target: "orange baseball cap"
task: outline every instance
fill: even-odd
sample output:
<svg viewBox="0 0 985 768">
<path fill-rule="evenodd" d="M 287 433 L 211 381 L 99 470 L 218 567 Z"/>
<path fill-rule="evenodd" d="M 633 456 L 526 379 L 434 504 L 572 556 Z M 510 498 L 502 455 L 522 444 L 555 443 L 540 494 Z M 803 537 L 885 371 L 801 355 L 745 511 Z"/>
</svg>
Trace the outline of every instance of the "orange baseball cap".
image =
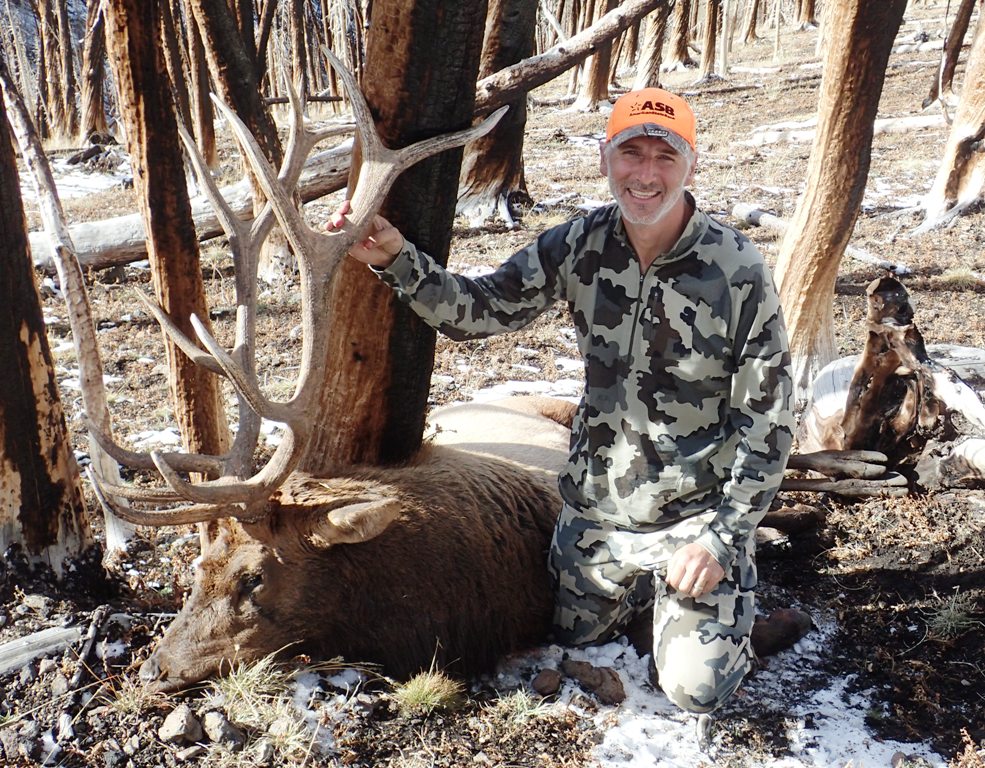
<svg viewBox="0 0 985 768">
<path fill-rule="evenodd" d="M 629 92 L 618 98 L 614 104 L 607 125 L 606 140 L 614 147 L 629 139 L 639 136 L 645 136 L 663 139 L 681 154 L 686 154 L 684 146 L 689 146 L 691 153 L 696 152 L 696 124 L 694 113 L 682 97 L 659 88 L 647 88 Z"/>
</svg>

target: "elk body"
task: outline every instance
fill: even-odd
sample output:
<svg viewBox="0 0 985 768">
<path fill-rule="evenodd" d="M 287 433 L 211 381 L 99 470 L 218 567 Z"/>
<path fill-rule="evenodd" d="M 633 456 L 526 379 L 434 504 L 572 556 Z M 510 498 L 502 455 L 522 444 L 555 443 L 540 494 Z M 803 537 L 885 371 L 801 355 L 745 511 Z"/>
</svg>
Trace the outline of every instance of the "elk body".
<svg viewBox="0 0 985 768">
<path fill-rule="evenodd" d="M 440 446 L 428 446 L 403 468 L 357 468 L 326 481 L 295 474 L 271 497 L 269 514 L 257 523 L 229 524 L 204 554 L 189 600 L 141 671 L 141 677 L 166 690 L 184 687 L 222 670 L 235 661 L 247 661 L 285 649 L 327 659 L 342 655 L 349 662 L 373 662 L 392 676 L 405 677 L 432 666 L 465 675 L 490 669 L 501 655 L 542 642 L 550 627 L 553 599 L 545 562 L 559 502 L 554 472 L 532 470 L 504 460 Z"/>
</svg>

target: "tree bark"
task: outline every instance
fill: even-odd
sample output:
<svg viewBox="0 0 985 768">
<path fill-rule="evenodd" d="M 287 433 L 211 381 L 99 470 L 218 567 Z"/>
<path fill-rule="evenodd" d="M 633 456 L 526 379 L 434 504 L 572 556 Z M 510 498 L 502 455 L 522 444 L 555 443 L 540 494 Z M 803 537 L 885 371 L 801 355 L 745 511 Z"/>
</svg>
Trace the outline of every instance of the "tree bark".
<svg viewBox="0 0 985 768">
<path fill-rule="evenodd" d="M 690 21 L 692 4 L 698 0 L 677 0 L 674 9 L 672 30 L 667 69 L 672 70 L 678 70 L 696 66 L 696 62 L 691 58 L 688 46 L 691 28 Z"/>
<path fill-rule="evenodd" d="M 154 289 L 159 303 L 186 335 L 196 338 L 189 317 L 194 313 L 208 328 L 209 319 L 182 158 L 179 148 L 174 108 L 157 31 L 160 11 L 157 2 L 146 0 L 109 0 L 106 5 L 108 50 L 119 94 L 121 115 L 124 120 L 135 185 L 148 238 L 148 252 Z M 217 378 L 193 363 L 165 336 L 171 392 L 185 450 L 218 455 L 228 448 L 229 436 L 222 410 Z"/>
<path fill-rule="evenodd" d="M 928 95 L 922 103 L 923 109 L 927 107 L 939 98 L 942 89 L 952 89 L 953 79 L 960 55 L 961 50 L 976 4 L 985 8 L 981 0 L 962 0 L 946 38 L 942 55 L 941 65 L 932 82 Z"/>
<path fill-rule="evenodd" d="M 47 563 L 59 577 L 68 561 L 81 555 L 93 542 L 86 518 L 80 480 L 59 396 L 39 298 L 31 268 L 24 210 L 19 187 L 19 176 L 9 130 L 0 130 L 0 363 L 4 372 L 4 385 L 0 389 L 0 552 L 15 544 L 20 546 L 29 563 Z M 0 125 L 7 126 L 7 110 L 0 99 Z M 0 52 L 0 67 L 7 67 Z"/>
<path fill-rule="evenodd" d="M 702 35 L 702 53 L 699 68 L 699 81 L 705 81 L 715 77 L 715 68 L 717 53 L 717 46 L 719 22 L 722 0 L 706 0 L 704 20 Z"/>
<path fill-rule="evenodd" d="M 513 224 L 509 209 L 509 196 L 514 192 L 526 197 L 523 160 L 523 144 L 527 113 L 526 96 L 521 96 L 509 103 L 510 109 L 490 133 L 466 146 L 458 194 L 457 213 L 467 216 L 475 226 L 499 210 L 508 225 Z M 533 55 L 537 5 L 529 0 L 491 0 L 486 18 L 484 41 L 479 73 L 481 78 Z"/>
<path fill-rule="evenodd" d="M 189 88 L 190 106 L 192 117 L 193 133 L 200 151 L 209 166 L 214 168 L 218 161 L 213 105 L 209 95 L 210 91 L 210 81 L 205 51 L 198 25 L 193 20 L 186 0 L 172 0 L 176 9 L 180 3 L 183 8 L 182 20 L 185 27 L 185 38 L 187 43 L 188 68 L 190 81 Z M 176 23 L 179 15 L 175 14 Z"/>
<path fill-rule="evenodd" d="M 84 139 L 94 133 L 103 133 L 107 130 L 106 111 L 103 103 L 104 95 L 104 62 L 106 54 L 105 41 L 105 27 L 101 4 L 97 2 L 90 2 L 87 8 L 87 19 L 81 66 L 82 77 L 81 86 L 81 134 Z"/>
<path fill-rule="evenodd" d="M 587 61 L 587 66 L 582 74 L 581 93 L 575 103 L 576 108 L 591 110 L 596 110 L 601 102 L 608 102 L 610 75 L 610 69 L 613 60 L 612 53 L 612 40 L 599 45 L 594 53 Z M 617 0 L 595 0 L 592 10 L 593 14 L 588 20 L 588 26 L 595 26 L 605 14 L 619 6 Z"/>
<path fill-rule="evenodd" d="M 824 60 L 817 129 L 807 169 L 807 184 L 782 243 L 776 265 L 776 277 L 787 323 L 798 399 L 803 399 L 817 370 L 835 357 L 832 302 L 838 267 L 857 218 L 869 170 L 873 127 L 892 44 L 902 20 L 907 0 L 892 0 L 874 5 L 860 0 L 837 0 L 828 10 L 831 36 Z"/>
<path fill-rule="evenodd" d="M 925 219 L 918 231 L 925 231 L 950 221 L 980 199 L 985 189 L 985 152 L 982 147 L 985 140 L 985 14 L 979 18 L 966 68 L 962 93 L 945 148 L 943 158 L 934 182 L 924 201 Z"/>
<path fill-rule="evenodd" d="M 749 0 L 743 35 L 743 42 L 747 44 L 753 42 L 758 39 L 757 28 L 758 18 L 760 6 L 760 0 Z"/>
<path fill-rule="evenodd" d="M 799 0 L 798 5 L 798 13 L 797 24 L 800 29 L 804 30 L 817 27 L 816 8 L 816 0 Z"/>
<path fill-rule="evenodd" d="M 332 291 L 332 347 L 324 364 L 327 373 L 318 413 L 312 415 L 318 427 L 299 469 L 318 472 L 333 463 L 390 462 L 406 458 L 419 448 L 423 431 L 436 334 L 420 320 L 362 265 L 349 260 L 339 268 Z M 442 0 L 418 0 L 410 6 L 402 0 L 375 0 L 369 35 L 364 89 L 384 144 L 401 147 L 412 141 L 470 125 L 475 107 L 475 90 L 487 0 L 471 0 L 450 4 Z M 415 165 L 397 179 L 381 212 L 414 243 L 443 263 L 447 260 L 462 155 L 460 150 L 448 152 Z"/>
<path fill-rule="evenodd" d="M 642 46 L 633 87 L 634 90 L 650 87 L 660 87 L 660 76 L 662 61 L 662 52 L 665 40 L 670 11 L 670 4 L 663 4 L 648 16 L 645 31 L 642 35 Z"/>
</svg>

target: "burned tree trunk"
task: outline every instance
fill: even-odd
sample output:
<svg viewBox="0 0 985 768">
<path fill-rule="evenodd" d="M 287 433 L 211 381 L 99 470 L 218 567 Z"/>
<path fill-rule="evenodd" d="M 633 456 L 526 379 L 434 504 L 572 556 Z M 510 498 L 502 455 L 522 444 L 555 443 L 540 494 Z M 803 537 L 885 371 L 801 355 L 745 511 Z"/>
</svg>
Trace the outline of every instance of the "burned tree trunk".
<svg viewBox="0 0 985 768">
<path fill-rule="evenodd" d="M 905 10 L 906 0 L 894 0 L 874 5 L 856 0 L 840 0 L 828 8 L 830 44 L 826 47 L 817 128 L 807 170 L 807 185 L 782 242 L 775 272 L 789 334 L 797 399 L 803 400 L 818 369 L 835 357 L 832 300 L 838 267 L 858 214 L 869 168 L 873 127 L 891 47 Z"/>
<path fill-rule="evenodd" d="M 332 290 L 331 345 L 323 367 L 328 372 L 314 419 L 317 424 L 303 469 L 316 473 L 332 463 L 374 463 L 404 459 L 420 447 L 436 339 L 433 332 L 363 265 L 349 260 L 339 268 Z M 441 0 L 420 0 L 411 7 L 401 0 L 376 0 L 369 34 L 365 92 L 384 144 L 398 148 L 418 139 L 470 125 L 474 114 L 475 88 L 486 8 L 485 0 L 474 0 L 449 5 Z M 447 261 L 462 154 L 458 149 L 419 163 L 398 178 L 381 212 L 412 241 L 443 263 Z"/>
<path fill-rule="evenodd" d="M 670 48 L 666 69 L 671 70 L 679 70 L 696 66 L 696 62 L 691 58 L 688 45 L 691 29 L 690 20 L 692 3 L 697 3 L 697 0 L 678 0 L 675 5 L 674 10 Z"/>
<path fill-rule="evenodd" d="M 509 227 L 515 226 L 510 209 L 510 195 L 527 196 L 523 163 L 523 144 L 527 113 L 526 96 L 522 95 L 509 103 L 510 110 L 490 133 L 466 147 L 458 193 L 457 213 L 466 216 L 475 227 L 498 212 L 500 216 Z M 479 75 L 485 77 L 533 55 L 537 5 L 526 0 L 492 0 L 486 19 L 485 35 Z"/>
<path fill-rule="evenodd" d="M 29 254 L 24 210 L 19 187 L 19 177 L 9 130 L 0 130 L 0 363 L 4 371 L 4 385 L 0 389 L 0 552 L 17 543 L 31 563 L 45 562 L 60 575 L 67 561 L 80 555 L 93 544 L 86 517 L 78 469 L 76 465 L 57 388 L 53 364 Z M 0 125 L 7 126 L 7 111 L 0 98 Z M 0 68 L 7 69 L 0 53 Z"/>
<path fill-rule="evenodd" d="M 595 52 L 588 60 L 582 75 L 580 94 L 575 103 L 575 107 L 592 111 L 598 109 L 599 103 L 608 102 L 610 75 L 610 69 L 613 61 L 611 40 L 599 45 Z M 593 26 L 598 23 L 603 16 L 617 6 L 617 0 L 595 0 L 592 17 L 587 20 L 586 26 Z"/>
<path fill-rule="evenodd" d="M 699 81 L 707 81 L 716 78 L 715 69 L 719 31 L 719 18 L 722 2 L 721 0 L 706 0 L 704 23 L 702 33 L 702 53 L 699 68 Z"/>
<path fill-rule="evenodd" d="M 974 40 L 969 55 L 960 102 L 949 134 L 941 164 L 931 189 L 924 200 L 925 220 L 916 231 L 923 232 L 945 224 L 961 214 L 970 206 L 980 199 L 985 189 L 985 152 L 982 147 L 985 142 L 985 13 L 979 19 Z"/>
<path fill-rule="evenodd" d="M 111 0 L 107 4 L 107 38 L 111 62 L 120 97 L 120 106 L 147 238 L 152 277 L 159 303 L 185 333 L 195 337 L 190 320 L 192 313 L 208 326 L 208 313 L 182 158 L 178 145 L 175 112 L 158 37 L 159 15 L 156 4 L 130 0 Z M 194 363 L 168 339 L 166 343 L 172 392 L 178 423 L 187 450 L 203 453 L 222 453 L 228 445 L 228 435 L 222 413 L 218 383 L 215 376 Z"/>
</svg>

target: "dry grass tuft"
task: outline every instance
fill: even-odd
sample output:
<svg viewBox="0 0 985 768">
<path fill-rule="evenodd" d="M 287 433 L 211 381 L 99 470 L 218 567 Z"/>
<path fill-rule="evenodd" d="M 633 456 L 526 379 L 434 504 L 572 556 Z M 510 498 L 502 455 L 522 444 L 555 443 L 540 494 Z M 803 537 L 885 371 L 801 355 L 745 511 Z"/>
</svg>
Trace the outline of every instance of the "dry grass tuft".
<svg viewBox="0 0 985 768">
<path fill-rule="evenodd" d="M 438 670 L 433 669 L 414 676 L 405 683 L 399 684 L 394 688 L 393 697 L 403 717 L 427 716 L 437 711 L 453 711 L 461 707 L 465 700 L 465 690 L 463 684 Z"/>
</svg>

